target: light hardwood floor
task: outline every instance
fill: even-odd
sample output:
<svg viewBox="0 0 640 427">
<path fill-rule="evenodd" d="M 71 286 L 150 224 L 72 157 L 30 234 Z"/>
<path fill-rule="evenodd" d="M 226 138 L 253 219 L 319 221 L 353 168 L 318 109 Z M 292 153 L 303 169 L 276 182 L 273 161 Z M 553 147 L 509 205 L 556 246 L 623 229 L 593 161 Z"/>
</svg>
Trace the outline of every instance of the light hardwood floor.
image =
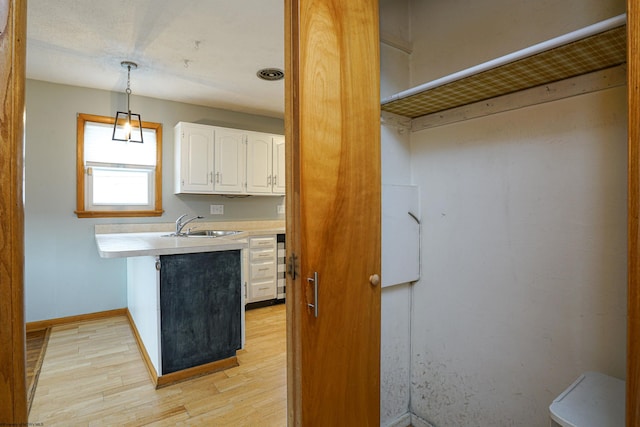
<svg viewBox="0 0 640 427">
<path fill-rule="evenodd" d="M 286 426 L 286 347 L 285 304 L 246 311 L 246 347 L 237 353 L 240 366 L 155 390 L 144 365 L 126 317 L 122 316 L 56 327 L 52 329 L 29 418 L 30 423 L 40 423 L 44 426 L 141 426 L 145 425 L 162 426 Z"/>
</svg>

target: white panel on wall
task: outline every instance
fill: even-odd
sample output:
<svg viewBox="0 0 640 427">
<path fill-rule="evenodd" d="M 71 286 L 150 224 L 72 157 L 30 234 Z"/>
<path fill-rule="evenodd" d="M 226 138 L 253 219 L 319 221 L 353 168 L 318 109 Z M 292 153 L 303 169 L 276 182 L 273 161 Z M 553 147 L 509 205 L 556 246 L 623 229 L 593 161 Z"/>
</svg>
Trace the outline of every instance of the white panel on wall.
<svg viewBox="0 0 640 427">
<path fill-rule="evenodd" d="M 418 187 L 410 185 L 382 185 L 382 287 L 415 281 L 419 279 L 420 239 L 420 208 Z"/>
</svg>

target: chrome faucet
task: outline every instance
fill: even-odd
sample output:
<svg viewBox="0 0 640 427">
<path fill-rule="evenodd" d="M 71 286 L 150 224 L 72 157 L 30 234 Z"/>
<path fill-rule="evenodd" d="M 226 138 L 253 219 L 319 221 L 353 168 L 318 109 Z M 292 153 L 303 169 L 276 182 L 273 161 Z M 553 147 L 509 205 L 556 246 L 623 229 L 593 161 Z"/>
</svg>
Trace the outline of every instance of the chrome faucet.
<svg viewBox="0 0 640 427">
<path fill-rule="evenodd" d="M 182 231 L 185 226 L 189 223 L 197 219 L 201 219 L 205 217 L 201 216 L 196 216 L 183 221 L 181 220 L 187 216 L 187 214 L 183 214 L 175 221 L 176 225 L 176 229 L 175 234 L 176 236 L 185 235 Z"/>
</svg>

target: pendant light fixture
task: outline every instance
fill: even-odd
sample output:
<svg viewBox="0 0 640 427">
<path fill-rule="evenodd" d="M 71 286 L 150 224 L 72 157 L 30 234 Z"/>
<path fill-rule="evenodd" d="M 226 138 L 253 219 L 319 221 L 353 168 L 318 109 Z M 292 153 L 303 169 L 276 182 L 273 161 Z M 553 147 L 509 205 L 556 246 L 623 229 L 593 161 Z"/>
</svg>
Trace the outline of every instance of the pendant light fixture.
<svg viewBox="0 0 640 427">
<path fill-rule="evenodd" d="M 124 61 L 120 63 L 122 67 L 127 68 L 127 86 L 126 90 L 127 98 L 127 111 L 125 112 L 118 111 L 115 116 L 112 140 L 131 142 L 143 143 L 142 126 L 140 114 L 131 113 L 130 104 L 130 97 L 131 93 L 130 84 L 130 73 L 132 69 L 137 69 L 137 64 L 130 61 Z"/>
</svg>

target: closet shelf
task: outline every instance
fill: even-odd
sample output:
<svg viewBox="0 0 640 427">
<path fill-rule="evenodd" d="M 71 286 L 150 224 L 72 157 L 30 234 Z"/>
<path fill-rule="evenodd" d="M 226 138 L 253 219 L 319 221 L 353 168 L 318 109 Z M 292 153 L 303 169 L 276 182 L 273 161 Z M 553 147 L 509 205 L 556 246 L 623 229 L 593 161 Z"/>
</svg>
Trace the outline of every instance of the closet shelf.
<svg viewBox="0 0 640 427">
<path fill-rule="evenodd" d="M 421 85 L 394 95 L 382 100 L 381 110 L 411 118 L 415 118 L 545 84 L 612 67 L 626 62 L 626 13 L 615 17 L 467 69 Z"/>
</svg>

